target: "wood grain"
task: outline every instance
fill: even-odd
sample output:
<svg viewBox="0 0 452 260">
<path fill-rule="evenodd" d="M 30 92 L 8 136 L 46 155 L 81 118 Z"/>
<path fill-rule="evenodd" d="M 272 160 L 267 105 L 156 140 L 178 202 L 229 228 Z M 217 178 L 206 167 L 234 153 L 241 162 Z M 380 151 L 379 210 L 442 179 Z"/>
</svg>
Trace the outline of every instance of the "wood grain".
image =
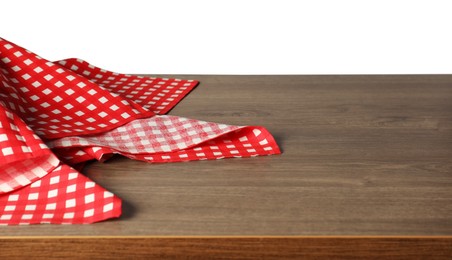
<svg viewBox="0 0 452 260">
<path fill-rule="evenodd" d="M 41 243 L 52 243 L 52 236 L 67 236 L 67 240 L 61 240 L 61 246 L 72 239 L 83 246 L 89 246 L 90 236 L 116 237 L 119 243 L 125 243 L 121 236 L 334 236 L 452 236 L 452 75 L 431 75 L 255 76 L 234 76 L 168 75 L 174 77 L 199 79 L 202 83 L 169 114 L 237 125 L 261 125 L 268 128 L 282 148 L 283 155 L 243 159 L 232 159 L 166 164 L 149 164 L 117 157 L 106 163 L 91 163 L 84 171 L 88 176 L 124 199 L 124 212 L 122 218 L 91 225 L 69 226 L 45 225 L 10 227 L 0 227 L 0 236 L 13 239 L 2 241 L 4 246 L 18 249 L 13 240 L 23 241 L 23 236 L 45 236 L 49 238 L 30 240 L 27 245 L 33 247 Z M 423 254 L 439 252 L 443 242 L 421 238 L 405 244 L 406 250 L 398 248 L 394 251 L 425 250 Z M 268 241 L 269 258 L 282 251 L 295 252 L 297 243 L 312 243 L 323 248 L 318 240 L 300 240 L 281 241 L 273 251 Z M 190 243 L 211 248 L 220 240 L 210 240 L 204 245 L 197 240 L 181 240 L 187 245 L 187 252 L 198 253 Z M 323 243 L 346 250 L 350 245 L 338 238 Z M 159 239 L 146 239 L 138 244 L 161 245 Z M 372 242 L 364 240 L 358 241 L 371 252 Z M 91 246 L 108 245 L 107 240 L 100 240 Z M 450 239 L 446 243 L 450 254 Z M 232 252 L 237 252 L 230 242 Z M 130 245 L 131 251 L 139 249 Z M 85 236 L 81 240 L 74 236 Z"/>
<path fill-rule="evenodd" d="M 64 237 L 44 238 L 7 239 L 0 239 L 1 252 L 0 250 L 0 259 L 120 259 L 258 259 L 405 259 L 409 260 L 424 259 L 442 259 L 449 260 L 452 255 L 452 238 L 438 237 L 392 237 L 388 238 L 376 237 L 86 237 L 70 238 Z"/>
</svg>

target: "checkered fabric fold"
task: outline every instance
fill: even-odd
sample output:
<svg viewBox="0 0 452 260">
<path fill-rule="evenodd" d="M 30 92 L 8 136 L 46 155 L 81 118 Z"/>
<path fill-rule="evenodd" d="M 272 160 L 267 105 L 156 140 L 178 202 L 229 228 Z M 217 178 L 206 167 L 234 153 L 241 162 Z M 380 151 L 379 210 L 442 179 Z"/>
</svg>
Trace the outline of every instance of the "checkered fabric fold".
<svg viewBox="0 0 452 260">
<path fill-rule="evenodd" d="M 33 224 L 41 223 L 74 224 L 91 223 L 121 216 L 121 200 L 77 171 L 89 160 L 105 161 L 116 153 L 130 158 L 154 163 L 173 162 L 278 154 L 280 150 L 270 133 L 264 127 L 250 126 L 233 126 L 173 116 L 165 115 L 197 85 L 199 81 L 128 75 L 111 72 L 96 67 L 80 59 L 69 59 L 51 62 L 15 44 L 0 38 L 0 217 L 0 225 Z"/>
</svg>

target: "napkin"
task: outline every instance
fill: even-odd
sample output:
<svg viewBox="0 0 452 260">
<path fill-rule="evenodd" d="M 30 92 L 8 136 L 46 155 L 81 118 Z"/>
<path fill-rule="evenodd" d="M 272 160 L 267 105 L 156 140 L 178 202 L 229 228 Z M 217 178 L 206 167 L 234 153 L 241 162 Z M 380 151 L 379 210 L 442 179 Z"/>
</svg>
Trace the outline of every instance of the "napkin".
<svg viewBox="0 0 452 260">
<path fill-rule="evenodd" d="M 197 85 L 199 81 L 153 77 L 147 77 L 114 73 L 94 66 L 83 60 L 74 58 L 52 62 L 0 37 L 0 225 L 51 223 L 60 224 L 80 224 L 91 223 L 121 216 L 121 199 L 79 172 L 86 161 L 95 160 L 103 162 L 115 154 L 152 163 L 175 162 L 279 154 L 280 150 L 273 137 L 263 126 L 235 126 L 197 120 L 166 114 Z"/>
</svg>

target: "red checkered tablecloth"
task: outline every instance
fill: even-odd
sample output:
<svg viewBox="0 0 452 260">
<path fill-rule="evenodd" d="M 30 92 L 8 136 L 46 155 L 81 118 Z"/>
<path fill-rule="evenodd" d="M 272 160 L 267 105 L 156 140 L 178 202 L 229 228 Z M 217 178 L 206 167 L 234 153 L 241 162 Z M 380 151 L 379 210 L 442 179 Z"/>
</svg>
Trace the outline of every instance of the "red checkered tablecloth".
<svg viewBox="0 0 452 260">
<path fill-rule="evenodd" d="M 115 153 L 134 159 L 155 163 L 257 156 L 281 153 L 271 134 L 265 128 L 256 126 L 234 126 L 191 119 L 176 116 L 164 115 L 170 110 L 199 83 L 195 80 L 187 80 L 137 76 L 115 73 L 98 68 L 80 59 L 69 59 L 51 62 L 11 42 L 0 38 L 0 225 L 49 223 L 68 224 L 91 223 L 121 216 L 121 200 L 116 196 L 77 171 L 86 161 L 93 160 L 105 161 Z"/>
</svg>

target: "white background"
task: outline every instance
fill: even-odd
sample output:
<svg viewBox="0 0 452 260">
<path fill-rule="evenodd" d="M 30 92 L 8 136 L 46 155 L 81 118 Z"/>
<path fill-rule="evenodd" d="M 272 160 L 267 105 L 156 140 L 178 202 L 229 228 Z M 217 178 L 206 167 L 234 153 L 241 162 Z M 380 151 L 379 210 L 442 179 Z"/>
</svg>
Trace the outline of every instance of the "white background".
<svg viewBox="0 0 452 260">
<path fill-rule="evenodd" d="M 0 36 L 25 47 L 50 60 L 72 57 L 82 58 L 95 65 L 114 71 L 127 73 L 220 74 L 384 74 L 452 73 L 452 1 L 426 0 L 422 1 L 382 0 L 375 1 L 357 0 L 324 0 L 302 1 L 276 0 L 267 1 L 233 0 L 224 1 L 206 0 L 163 0 L 157 1 L 135 0 L 80 0 L 76 1 L 46 0 L 0 0 Z"/>
</svg>

